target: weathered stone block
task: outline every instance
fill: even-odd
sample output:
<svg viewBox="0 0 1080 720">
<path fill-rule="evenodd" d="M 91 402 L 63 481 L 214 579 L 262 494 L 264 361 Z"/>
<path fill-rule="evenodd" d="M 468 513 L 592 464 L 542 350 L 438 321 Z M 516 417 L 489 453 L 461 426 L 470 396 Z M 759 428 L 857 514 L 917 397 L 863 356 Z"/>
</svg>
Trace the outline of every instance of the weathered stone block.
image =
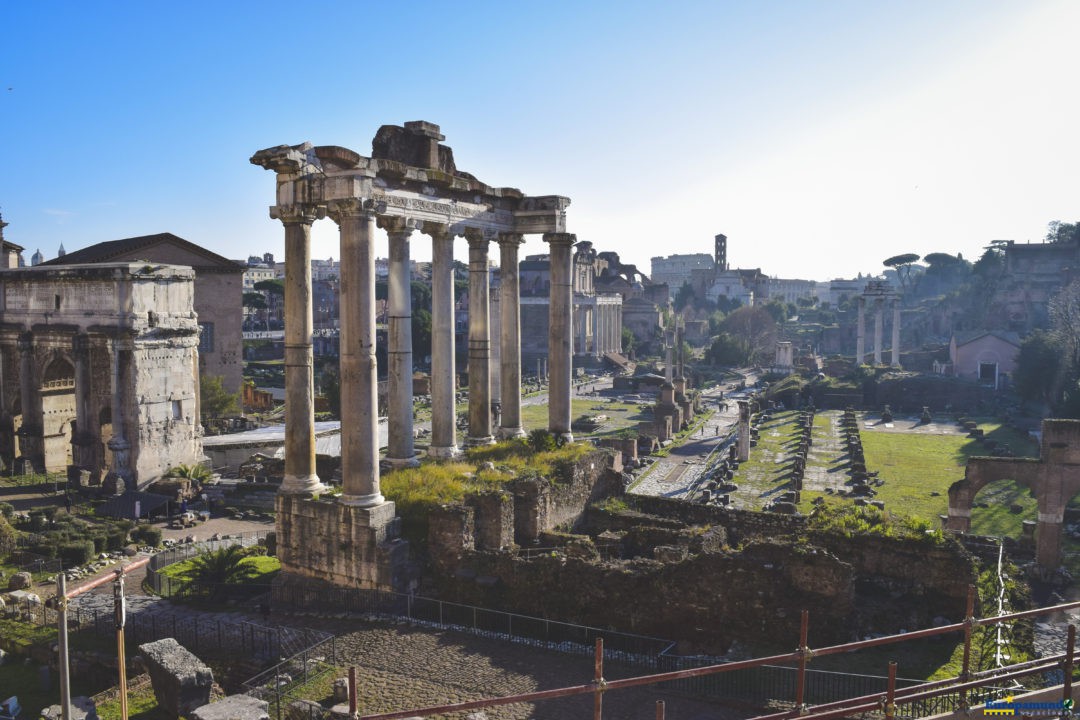
<svg viewBox="0 0 1080 720">
<path fill-rule="evenodd" d="M 31 587 L 33 584 L 32 575 L 28 572 L 17 572 L 10 577 L 8 583 L 8 591 L 21 590 Z"/>
<path fill-rule="evenodd" d="M 189 720 L 269 720 L 268 703 L 264 701 L 249 695 L 240 694 L 226 697 L 216 702 L 201 706 L 190 713 Z"/>
<path fill-rule="evenodd" d="M 213 672 L 197 657 L 171 637 L 139 646 L 160 708 L 171 717 L 186 716 L 194 710 L 209 703 L 211 687 L 213 683 Z"/>
</svg>

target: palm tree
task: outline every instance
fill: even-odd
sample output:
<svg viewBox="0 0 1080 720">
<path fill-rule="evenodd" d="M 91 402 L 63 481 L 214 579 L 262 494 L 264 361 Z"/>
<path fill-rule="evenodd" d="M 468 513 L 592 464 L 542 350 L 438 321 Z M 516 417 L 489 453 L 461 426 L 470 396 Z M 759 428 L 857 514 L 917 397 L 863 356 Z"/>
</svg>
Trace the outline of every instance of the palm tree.
<svg viewBox="0 0 1080 720">
<path fill-rule="evenodd" d="M 222 585 L 233 584 L 242 584 L 258 572 L 254 566 L 243 562 L 248 555 L 248 550 L 239 544 L 212 551 L 204 552 L 193 558 L 183 586 L 184 591 L 192 591 L 198 586 L 207 586 L 211 598 L 220 594 Z"/>
</svg>

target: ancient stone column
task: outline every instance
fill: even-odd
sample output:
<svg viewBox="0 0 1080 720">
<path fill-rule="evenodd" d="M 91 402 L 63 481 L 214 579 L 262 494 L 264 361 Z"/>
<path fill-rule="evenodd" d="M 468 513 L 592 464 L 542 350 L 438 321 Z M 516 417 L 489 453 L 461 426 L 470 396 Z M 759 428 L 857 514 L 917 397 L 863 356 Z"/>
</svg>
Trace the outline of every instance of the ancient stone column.
<svg viewBox="0 0 1080 720">
<path fill-rule="evenodd" d="M 501 424 L 498 432 L 500 438 L 519 437 L 525 434 L 521 421 L 521 357 L 519 267 L 518 255 L 523 239 L 521 234 L 505 233 L 499 235 L 500 258 L 500 374 Z"/>
<path fill-rule="evenodd" d="M 881 365 L 882 361 L 883 329 L 884 316 L 883 313 L 883 302 L 880 298 L 875 301 L 875 318 L 874 341 L 874 365 Z"/>
<path fill-rule="evenodd" d="M 469 425 L 467 445 L 474 446 L 494 443 L 491 424 L 489 304 L 489 264 L 488 251 L 489 239 L 480 230 L 466 230 L 466 236 L 469 246 L 469 307 L 468 354 L 469 398 L 468 413 Z"/>
<path fill-rule="evenodd" d="M 71 441 L 72 447 L 72 465 L 77 469 L 88 470 L 95 474 L 99 469 L 95 449 L 98 444 L 98 436 L 95 430 L 96 418 L 91 418 L 90 402 L 91 398 L 90 339 L 88 335 L 81 333 L 74 335 L 72 348 L 74 360 L 76 417 L 75 428 Z"/>
<path fill-rule="evenodd" d="M 576 241 L 576 236 L 569 233 L 545 233 L 542 239 L 549 244 L 550 254 L 549 340 L 548 355 L 549 389 L 549 431 L 569 441 L 573 439 L 571 428 L 571 405 L 573 338 L 572 309 L 573 305 L 571 249 Z"/>
<path fill-rule="evenodd" d="M 340 350 L 341 442 L 342 504 L 372 508 L 386 502 L 380 492 L 377 389 L 375 349 L 375 213 L 359 199 L 343 199 L 329 202 L 328 214 L 340 227 Z"/>
<path fill-rule="evenodd" d="M 748 401 L 744 400 L 738 400 L 738 406 L 739 414 L 737 436 L 737 459 L 741 462 L 745 462 L 749 460 L 750 442 L 750 406 Z"/>
<path fill-rule="evenodd" d="M 432 362 L 431 383 L 432 431 L 428 454 L 436 458 L 451 458 L 458 454 L 456 434 L 456 384 L 454 334 L 454 314 L 453 237 L 446 225 L 426 223 L 423 231 L 432 237 Z"/>
<path fill-rule="evenodd" d="M 276 206 L 271 209 L 271 215 L 281 220 L 285 228 L 285 329 L 284 334 L 286 402 L 285 415 L 285 469 L 280 492 L 288 494 L 313 494 L 322 490 L 323 486 L 316 474 L 315 463 L 313 354 L 312 345 L 313 319 L 311 269 L 310 232 L 312 223 L 323 214 L 315 208 L 306 206 Z M 342 378 L 342 396 L 346 394 Z"/>
<path fill-rule="evenodd" d="M 107 487 L 117 493 L 135 489 L 130 462 L 130 451 L 131 445 L 127 438 L 129 430 L 128 405 L 128 392 L 132 350 L 126 337 L 118 336 L 111 340 L 112 360 L 112 404 L 111 415 L 112 435 L 107 444 L 112 454 L 112 465 L 107 478 Z"/>
<path fill-rule="evenodd" d="M 41 401 L 40 394 L 37 389 L 40 385 L 36 377 L 36 365 L 34 359 L 34 339 L 32 333 L 26 332 L 19 336 L 18 345 L 20 356 L 20 403 L 22 419 L 20 428 L 18 432 L 20 455 L 30 466 L 25 471 L 45 472 L 43 425 L 40 405 Z"/>
<path fill-rule="evenodd" d="M 865 354 L 865 299 L 862 295 L 857 298 L 857 324 L 856 347 L 856 365 L 863 365 Z"/>
<path fill-rule="evenodd" d="M 893 316 L 892 337 L 891 360 L 891 366 L 900 368 L 900 333 L 901 315 L 900 298 L 893 298 Z"/>
<path fill-rule="evenodd" d="M 389 341 L 388 348 L 389 381 L 388 444 L 387 461 L 394 466 L 418 466 L 419 462 L 415 457 L 413 438 L 413 382 L 411 280 L 409 239 L 413 229 L 405 218 L 389 218 L 383 221 L 389 237 L 388 318 Z"/>
</svg>

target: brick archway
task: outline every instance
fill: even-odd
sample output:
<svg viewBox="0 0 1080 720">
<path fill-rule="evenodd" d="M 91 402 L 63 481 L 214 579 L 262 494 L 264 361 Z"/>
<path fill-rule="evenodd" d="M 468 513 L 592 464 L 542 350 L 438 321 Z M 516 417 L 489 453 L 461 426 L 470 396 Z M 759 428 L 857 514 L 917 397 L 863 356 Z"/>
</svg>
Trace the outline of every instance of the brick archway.
<svg viewBox="0 0 1080 720">
<path fill-rule="evenodd" d="M 973 457 L 968 460 L 964 479 L 953 484 L 949 489 L 949 509 L 944 529 L 963 533 L 970 532 L 971 512 L 975 496 L 985 486 L 998 480 L 1009 479 L 1027 487 L 1035 494 L 1038 505 L 1038 516 L 1036 529 L 1036 561 L 1042 568 L 1053 570 L 1061 564 L 1061 532 L 1065 507 L 1071 498 L 1080 493 L 1080 420 L 1047 419 L 1042 422 L 1042 438 L 1039 458 L 1015 458 Z"/>
</svg>

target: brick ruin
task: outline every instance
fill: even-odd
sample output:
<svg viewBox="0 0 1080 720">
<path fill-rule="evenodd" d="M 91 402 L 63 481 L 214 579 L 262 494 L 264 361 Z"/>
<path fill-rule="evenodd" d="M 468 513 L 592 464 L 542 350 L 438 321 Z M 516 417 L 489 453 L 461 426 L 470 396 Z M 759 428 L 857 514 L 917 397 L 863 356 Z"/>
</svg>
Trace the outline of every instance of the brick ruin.
<svg viewBox="0 0 1080 720">
<path fill-rule="evenodd" d="M 970 532 L 972 507 L 977 493 L 989 484 L 999 480 L 1011 480 L 1030 489 L 1037 499 L 1038 517 L 1035 530 L 1036 562 L 1043 571 L 1054 571 L 1061 563 L 1062 531 L 1065 509 L 1071 499 L 1080 492 L 1080 420 L 1045 419 L 1042 423 L 1040 458 L 974 457 L 968 460 L 964 478 L 949 487 L 949 510 L 944 522 L 945 529 L 961 533 Z"/>
<path fill-rule="evenodd" d="M 570 482 L 530 481 L 515 485 L 505 494 L 494 493 L 443 509 L 431 518 L 429 539 L 435 591 L 448 600 L 684 641 L 695 651 L 722 653 L 736 640 L 790 642 L 797 637 L 801 609 L 811 612 L 811 639 L 816 643 L 847 641 L 859 633 L 896 631 L 931 625 L 940 615 L 954 621 L 963 618 L 968 586 L 975 579 L 971 557 L 956 542 L 913 541 L 874 536 L 845 537 L 810 530 L 804 517 L 732 510 L 655 497 L 624 495 L 610 469 L 597 474 L 597 460 L 591 455 L 578 462 Z M 618 498 L 613 502 L 596 502 L 606 496 Z"/>
</svg>

